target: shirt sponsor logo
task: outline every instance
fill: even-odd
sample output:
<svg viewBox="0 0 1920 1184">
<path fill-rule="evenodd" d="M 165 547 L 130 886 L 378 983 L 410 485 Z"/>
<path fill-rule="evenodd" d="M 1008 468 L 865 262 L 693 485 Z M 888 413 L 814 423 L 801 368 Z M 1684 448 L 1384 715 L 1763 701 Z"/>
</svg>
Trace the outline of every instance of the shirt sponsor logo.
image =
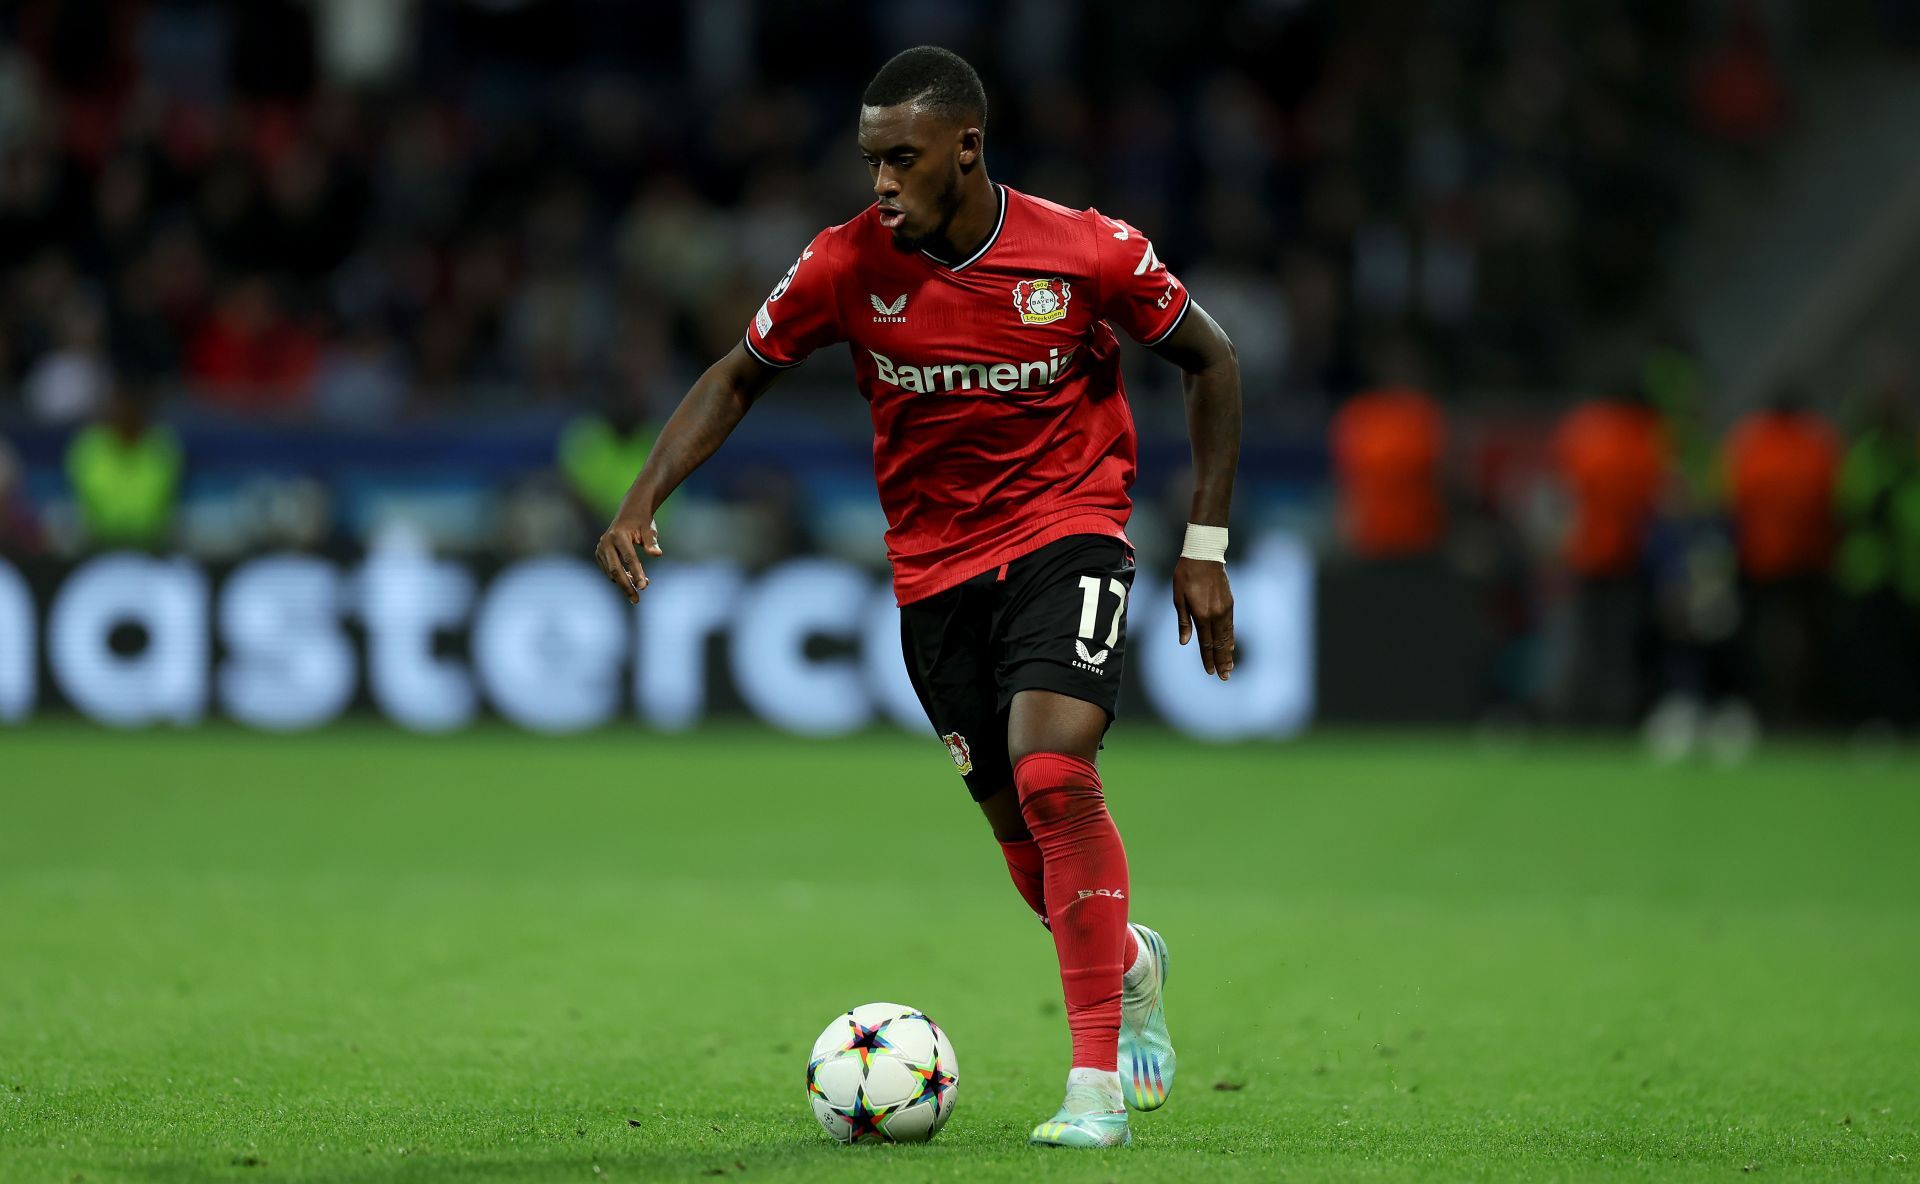
<svg viewBox="0 0 1920 1184">
<path fill-rule="evenodd" d="M 1070 369 L 1075 350 L 1053 348 L 1047 358 L 1019 363 L 941 363 L 922 365 L 899 363 L 876 351 L 868 350 L 876 365 L 876 377 L 881 381 L 914 393 L 948 392 L 974 389 L 1009 392 L 1040 389 L 1057 381 Z"/>
<path fill-rule="evenodd" d="M 773 324 L 769 306 L 763 303 L 755 318 L 754 324 L 760 336 L 765 339 L 770 332 Z"/>
<path fill-rule="evenodd" d="M 903 293 L 890 302 L 885 302 L 876 294 L 870 293 L 869 297 L 874 313 L 874 323 L 905 323 L 907 319 L 905 315 L 908 293 Z"/>
<path fill-rule="evenodd" d="M 1060 278 L 1053 277 L 1020 281 L 1013 289 L 1014 304 L 1022 322 L 1031 325 L 1052 323 L 1065 317 L 1071 295 L 1070 283 Z"/>
</svg>

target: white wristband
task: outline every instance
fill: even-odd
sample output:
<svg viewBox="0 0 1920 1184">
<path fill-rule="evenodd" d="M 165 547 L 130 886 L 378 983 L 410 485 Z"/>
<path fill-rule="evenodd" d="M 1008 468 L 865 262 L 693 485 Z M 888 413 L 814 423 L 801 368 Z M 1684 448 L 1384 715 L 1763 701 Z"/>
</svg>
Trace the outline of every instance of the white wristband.
<svg viewBox="0 0 1920 1184">
<path fill-rule="evenodd" d="M 1188 523 L 1181 555 L 1184 558 L 1202 561 L 1224 563 L 1228 542 L 1228 528 Z"/>
</svg>

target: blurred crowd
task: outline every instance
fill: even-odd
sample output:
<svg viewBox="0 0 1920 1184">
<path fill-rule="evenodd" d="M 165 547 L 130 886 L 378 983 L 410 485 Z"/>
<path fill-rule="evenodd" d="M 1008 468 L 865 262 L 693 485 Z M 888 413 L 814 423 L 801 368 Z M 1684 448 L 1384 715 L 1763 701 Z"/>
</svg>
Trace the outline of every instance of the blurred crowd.
<svg viewBox="0 0 1920 1184">
<path fill-rule="evenodd" d="M 99 409 L 115 375 L 221 412 L 379 424 L 415 413 L 554 400 L 589 405 L 617 391 L 659 403 L 736 339 L 753 305 L 816 228 L 848 218 L 870 199 L 851 139 L 860 86 L 890 51 L 922 41 L 950 44 L 979 65 L 992 95 L 988 157 L 997 176 L 1070 205 L 1100 204 L 1142 226 L 1237 337 L 1256 406 L 1283 405 L 1412 367 L 1449 386 L 1551 389 L 1566 382 L 1574 329 L 1634 310 L 1657 278 L 1661 249 L 1687 212 L 1682 177 L 1697 152 L 1764 146 L 1791 109 L 1784 6 L 1741 0 L 1689 4 L 1243 0 L 1200 15 L 1156 0 L 963 0 L 935 5 L 832 0 L 24 0 L 0 10 L 0 401 L 44 421 L 73 421 Z"/>
</svg>

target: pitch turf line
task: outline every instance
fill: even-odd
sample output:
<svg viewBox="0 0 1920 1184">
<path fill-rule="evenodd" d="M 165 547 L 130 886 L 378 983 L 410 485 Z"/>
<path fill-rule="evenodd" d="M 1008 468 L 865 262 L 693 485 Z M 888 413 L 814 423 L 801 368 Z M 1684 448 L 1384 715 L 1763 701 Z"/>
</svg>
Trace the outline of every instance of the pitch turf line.
<svg viewBox="0 0 1920 1184">
<path fill-rule="evenodd" d="M 1330 737 L 1283 748 L 1201 749 L 1160 735 L 1119 734 L 1104 766 L 1134 863 L 1136 912 L 1168 935 L 1182 964 L 1171 1003 L 1183 1079 L 1167 1109 L 1137 1120 L 1135 1148 L 1114 1158 L 1029 1150 L 1020 1140 L 1056 1104 L 1066 1041 L 1045 935 L 1025 917 L 937 742 L 877 736 L 813 744 L 738 729 L 667 738 L 615 733 L 551 742 L 499 731 L 432 741 L 359 726 L 291 740 L 225 731 L 123 735 L 59 725 L 0 733 L 0 1180 L 312 1180 L 1749 1179 L 1911 1179 L 1920 1161 L 1920 1012 L 1911 1001 L 1920 978 L 1920 762 L 1858 767 L 1837 750 L 1791 747 L 1739 772 L 1648 770 L 1627 748 L 1567 743 L 1500 755 L 1436 738 Z M 963 1070 L 958 1114 L 932 1147 L 841 1150 L 817 1136 L 798 1086 L 806 1043 L 835 1008 L 882 997 L 926 1007 L 953 1033 Z"/>
</svg>

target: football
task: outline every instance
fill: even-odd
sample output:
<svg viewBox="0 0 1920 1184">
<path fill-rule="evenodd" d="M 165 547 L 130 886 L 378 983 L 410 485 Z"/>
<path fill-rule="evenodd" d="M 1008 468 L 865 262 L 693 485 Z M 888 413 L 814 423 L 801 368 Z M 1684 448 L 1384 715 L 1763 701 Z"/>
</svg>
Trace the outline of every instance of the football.
<svg viewBox="0 0 1920 1184">
<path fill-rule="evenodd" d="M 958 1078 L 957 1056 L 946 1034 L 931 1018 L 914 1008 L 890 1003 L 869 1003 L 837 1016 L 814 1042 L 807 1065 L 807 1095 L 814 1114 L 829 1136 L 843 1143 L 928 1141 L 942 1128 L 954 1109 Z"/>
</svg>

